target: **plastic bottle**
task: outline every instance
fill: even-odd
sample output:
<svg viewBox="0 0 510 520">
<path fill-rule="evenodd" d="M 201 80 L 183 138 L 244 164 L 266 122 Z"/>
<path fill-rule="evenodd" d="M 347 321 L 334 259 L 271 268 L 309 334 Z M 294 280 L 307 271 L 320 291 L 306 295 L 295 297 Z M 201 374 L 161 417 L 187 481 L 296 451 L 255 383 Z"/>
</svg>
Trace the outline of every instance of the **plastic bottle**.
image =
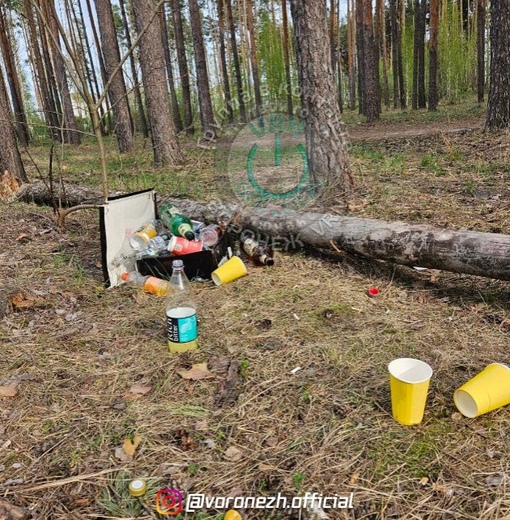
<svg viewBox="0 0 510 520">
<path fill-rule="evenodd" d="M 196 305 L 193 299 L 191 285 L 184 271 L 184 265 L 182 260 L 174 260 L 172 264 L 173 272 L 170 281 L 170 285 L 172 290 L 166 302 L 167 334 L 170 352 L 181 352 L 196 349 L 198 345 L 197 337 L 198 335 L 197 324 Z"/>
<path fill-rule="evenodd" d="M 153 276 L 144 276 L 135 271 L 121 273 L 121 277 L 127 284 L 138 287 L 143 288 L 144 291 L 159 296 L 163 296 L 171 294 L 171 289 L 170 284 L 168 281 L 157 278 Z"/>
<path fill-rule="evenodd" d="M 221 234 L 221 229 L 219 225 L 213 224 L 204 227 L 199 231 L 198 240 L 202 242 L 206 248 L 211 248 L 215 246 L 218 242 L 220 238 Z"/>
<path fill-rule="evenodd" d="M 168 248 L 169 242 L 172 237 L 170 234 L 162 234 L 164 235 L 159 235 L 153 238 L 148 242 L 148 246 L 145 251 L 146 254 L 152 256 L 156 256 L 160 253 L 166 251 Z"/>
<path fill-rule="evenodd" d="M 274 265 L 273 253 L 270 247 L 264 244 L 260 244 L 252 238 L 245 238 L 241 237 L 242 248 L 244 251 L 256 264 L 270 266 Z"/>
<path fill-rule="evenodd" d="M 178 208 L 166 202 L 165 204 L 161 205 L 159 213 L 160 218 L 164 225 L 175 235 L 184 237 L 189 240 L 195 240 L 195 234 L 193 230 L 193 226 L 191 220 L 187 217 L 179 212 Z"/>
</svg>

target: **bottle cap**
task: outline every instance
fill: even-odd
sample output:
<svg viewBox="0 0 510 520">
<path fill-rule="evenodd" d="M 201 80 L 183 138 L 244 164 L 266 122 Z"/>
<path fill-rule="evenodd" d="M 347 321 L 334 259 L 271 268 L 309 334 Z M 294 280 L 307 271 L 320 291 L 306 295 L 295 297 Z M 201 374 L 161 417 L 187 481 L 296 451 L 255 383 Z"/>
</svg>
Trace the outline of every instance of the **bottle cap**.
<svg viewBox="0 0 510 520">
<path fill-rule="evenodd" d="M 145 494 L 147 490 L 147 485 L 144 479 L 136 479 L 131 481 L 128 488 L 131 495 L 136 497 L 141 496 Z"/>
<path fill-rule="evenodd" d="M 126 281 L 128 279 L 129 273 L 125 272 L 124 271 L 121 275 L 121 279 L 124 281 Z"/>
<path fill-rule="evenodd" d="M 182 260 L 173 260 L 172 264 L 172 268 L 175 269 L 183 268 L 184 264 Z"/>
</svg>

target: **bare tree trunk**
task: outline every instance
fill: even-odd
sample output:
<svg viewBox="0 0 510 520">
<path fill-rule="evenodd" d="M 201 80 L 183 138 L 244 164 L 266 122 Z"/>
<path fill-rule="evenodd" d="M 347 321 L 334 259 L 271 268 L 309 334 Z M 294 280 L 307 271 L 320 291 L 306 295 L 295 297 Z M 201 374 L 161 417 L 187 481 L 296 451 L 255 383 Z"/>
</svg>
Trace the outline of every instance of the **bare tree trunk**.
<svg viewBox="0 0 510 520">
<path fill-rule="evenodd" d="M 232 104 L 232 100 L 226 54 L 225 37 L 224 0 L 218 0 L 217 2 L 219 34 L 220 54 L 223 88 L 225 104 L 229 124 L 234 124 L 234 116 Z"/>
<path fill-rule="evenodd" d="M 376 18 L 375 25 L 376 31 L 375 38 L 378 43 L 378 47 L 379 51 L 378 54 L 382 60 L 383 78 L 383 100 L 386 107 L 389 108 L 390 103 L 389 98 L 389 87 L 387 65 L 387 54 L 386 35 L 385 12 L 385 0 L 377 0 L 376 5 Z"/>
<path fill-rule="evenodd" d="M 129 56 L 130 65 L 132 78 L 133 78 L 133 88 L 138 109 L 138 114 L 141 130 L 144 137 L 145 138 L 149 137 L 149 131 L 143 102 L 140 90 L 134 52 L 131 52 Z M 119 2 L 121 13 L 126 39 L 127 48 L 131 48 L 132 44 L 130 29 L 125 8 L 125 0 L 120 0 Z"/>
<path fill-rule="evenodd" d="M 216 136 L 216 127 L 212 105 L 209 80 L 202 27 L 201 16 L 198 0 L 188 0 L 189 4 L 191 24 L 195 57 L 195 64 L 198 95 L 202 128 L 205 136 Z"/>
<path fill-rule="evenodd" d="M 99 27 L 102 39 L 102 49 L 107 77 L 112 79 L 109 90 L 109 96 L 111 101 L 116 123 L 115 129 L 116 133 L 119 152 L 124 153 L 132 150 L 134 144 L 133 137 L 133 133 L 126 89 L 122 69 L 117 70 L 120 62 L 120 54 L 110 0 L 95 0 L 96 9 Z"/>
<path fill-rule="evenodd" d="M 490 35 L 491 53 L 490 76 L 488 103 L 487 119 L 486 123 L 488 128 L 506 128 L 510 126 L 510 7 L 508 0 L 491 0 L 491 20 Z"/>
<path fill-rule="evenodd" d="M 244 93 L 242 77 L 240 64 L 237 43 L 231 0 L 225 0 L 225 4 L 227 11 L 227 21 L 230 33 L 230 37 L 233 60 L 236 80 L 237 92 L 241 122 L 247 122 L 247 117 L 244 97 Z"/>
<path fill-rule="evenodd" d="M 393 104 L 394 108 L 399 108 L 400 102 L 399 93 L 400 95 L 399 84 L 399 77 L 398 66 L 399 52 L 401 52 L 400 43 L 400 30 L 397 17 L 397 0 L 389 0 L 390 12 L 392 55 L 393 90 Z"/>
<path fill-rule="evenodd" d="M 356 5 L 358 68 L 361 112 L 367 118 L 367 122 L 372 122 L 380 118 L 380 92 L 377 47 L 375 41 L 373 28 L 372 5 L 372 0 L 357 0 Z"/>
<path fill-rule="evenodd" d="M 188 135 L 193 135 L 194 131 L 191 97 L 190 79 L 186 55 L 186 49 L 185 42 L 182 19 L 181 9 L 179 0 L 172 0 L 172 10 L 174 30 L 176 48 L 179 72 L 183 95 L 184 122 L 185 130 Z"/>
<path fill-rule="evenodd" d="M 287 0 L 282 0 L 282 30 L 284 61 L 286 85 L 287 113 L 289 116 L 293 115 L 293 110 L 292 87 L 290 65 L 289 38 L 289 32 L 287 8 Z"/>
<path fill-rule="evenodd" d="M 9 107 L 9 103 L 3 75 L 0 69 L 0 162 L 0 172 L 7 170 L 10 174 L 25 182 L 29 182 L 19 152 L 16 137 L 15 127 L 12 123 L 12 115 Z"/>
<path fill-rule="evenodd" d="M 53 42 L 60 42 L 58 35 L 58 28 L 56 21 L 57 14 L 55 10 L 54 0 L 47 2 L 47 20 L 49 24 L 48 30 L 54 35 L 58 36 L 54 39 L 52 37 L 50 47 L 54 49 L 52 55 L 54 66 L 55 74 L 61 101 L 62 119 L 62 126 L 64 142 L 68 144 L 77 145 L 81 144 L 81 136 L 77 129 L 72 100 L 71 98 L 67 75 L 65 63 L 61 53 L 60 45 Z"/>
<path fill-rule="evenodd" d="M 294 0 L 291 4 L 291 8 L 296 39 L 296 53 L 299 82 L 301 89 L 301 102 L 304 115 L 307 153 L 311 176 L 317 188 L 331 186 L 335 186 L 348 193 L 352 187 L 352 179 L 349 169 L 347 150 L 340 118 L 340 114 L 332 72 L 328 40 L 326 31 L 327 23 L 327 16 L 325 0 Z"/>
<path fill-rule="evenodd" d="M 149 118 L 155 165 L 175 164 L 182 163 L 183 157 L 177 141 L 169 104 L 162 39 L 159 20 L 151 17 L 156 9 L 162 9 L 151 0 L 135 0 L 134 7 L 135 20 L 138 33 L 147 28 L 139 43 L 140 49 L 140 61 L 142 69 L 146 100 Z"/>
<path fill-rule="evenodd" d="M 355 15 L 353 11 L 355 10 L 354 0 L 347 0 L 347 16 L 348 38 L 348 64 L 349 86 L 349 103 L 351 110 L 355 110 L 356 98 L 356 75 L 355 68 L 356 36 L 355 34 L 356 30 Z M 352 7 L 350 6 L 352 1 Z"/>
<path fill-rule="evenodd" d="M 24 105 L 22 91 L 14 57 L 14 50 L 11 44 L 8 26 L 4 7 L 0 5 L 0 47 L 3 55 L 5 68 L 9 84 L 17 134 L 20 141 L 23 146 L 28 146 L 30 141 L 30 137 Z"/>
<path fill-rule="evenodd" d="M 429 111 L 436 111 L 437 109 L 439 97 L 438 84 L 438 71 L 439 67 L 438 52 L 438 41 L 439 19 L 439 0 L 430 0 L 430 20 L 429 53 Z"/>
<path fill-rule="evenodd" d="M 479 103 L 483 102 L 485 93 L 485 41 L 486 19 L 486 0 L 477 0 L 477 98 Z"/>
<path fill-rule="evenodd" d="M 167 19 L 165 4 L 163 4 L 160 14 L 160 18 L 162 37 L 162 42 L 164 51 L 167 74 L 171 100 L 174 125 L 177 132 L 181 132 L 183 129 L 183 125 L 175 88 L 171 56 L 169 43 Z"/>
<path fill-rule="evenodd" d="M 112 127 L 111 108 L 109 100 L 109 95 L 105 99 L 106 110 L 101 109 L 100 116 L 101 114 L 101 133 L 105 135 L 110 133 Z M 97 49 L 101 49 L 101 45 L 96 26 L 95 21 L 90 2 L 90 0 L 86 0 L 87 10 L 88 10 L 90 27 L 91 27 L 95 45 Z M 97 55 L 100 67 L 101 77 L 104 85 L 108 80 L 102 52 L 98 52 Z M 101 90 L 95 73 L 94 71 L 95 83 L 97 90 L 97 99 L 99 99 Z M 95 70 L 93 59 L 89 48 L 89 54 L 90 64 L 93 71 Z"/>
<path fill-rule="evenodd" d="M 249 35 L 249 39 L 250 59 L 253 84 L 255 98 L 256 112 L 257 117 L 262 116 L 262 100 L 260 86 L 259 72 L 257 54 L 257 50 L 255 34 L 255 30 L 253 16 L 253 6 L 251 0 L 245 0 L 246 4 L 247 18 L 247 24 Z"/>
<path fill-rule="evenodd" d="M 80 47 L 80 52 L 83 58 L 85 70 L 85 75 L 89 91 L 94 101 L 94 102 L 99 98 L 100 92 L 99 84 L 93 61 L 90 42 L 87 32 L 85 29 L 85 22 L 83 10 L 81 2 L 77 2 L 78 10 L 80 18 L 80 23 L 78 23 L 76 12 L 73 10 L 73 14 L 75 19 L 75 24 L 77 28 L 82 44 Z M 98 108 L 98 113 L 100 120 L 100 129 L 101 135 L 107 135 L 106 121 L 104 117 L 103 105 Z M 92 122 L 94 118 L 91 112 L 90 108 L 88 105 L 89 115 Z M 74 9 L 75 4 L 71 2 L 71 8 Z"/>
<path fill-rule="evenodd" d="M 59 135 L 58 131 L 59 125 L 56 108 L 54 105 L 52 96 L 50 92 L 50 88 L 47 73 L 43 59 L 42 49 L 43 43 L 39 36 L 37 21 L 32 6 L 31 0 L 25 0 L 24 4 L 27 23 L 30 36 L 30 46 L 34 60 L 34 64 L 36 77 L 35 85 L 40 93 L 41 100 L 49 135 L 53 139 L 58 139 Z"/>
<path fill-rule="evenodd" d="M 342 57 L 341 34 L 340 27 L 338 27 L 337 32 L 337 66 L 338 88 L 338 100 L 340 111 L 343 114 L 343 107 L 344 103 L 343 96 L 343 88 L 342 84 L 343 78 L 342 61 Z M 339 24 L 340 22 L 340 8 L 341 2 L 338 0 L 338 14 L 337 18 Z"/>
<path fill-rule="evenodd" d="M 414 5 L 414 43 L 413 66 L 413 84 L 412 105 L 413 109 L 426 108 L 425 81 L 425 66 L 424 59 L 425 53 L 424 49 L 426 5 L 426 0 L 415 0 Z"/>
</svg>

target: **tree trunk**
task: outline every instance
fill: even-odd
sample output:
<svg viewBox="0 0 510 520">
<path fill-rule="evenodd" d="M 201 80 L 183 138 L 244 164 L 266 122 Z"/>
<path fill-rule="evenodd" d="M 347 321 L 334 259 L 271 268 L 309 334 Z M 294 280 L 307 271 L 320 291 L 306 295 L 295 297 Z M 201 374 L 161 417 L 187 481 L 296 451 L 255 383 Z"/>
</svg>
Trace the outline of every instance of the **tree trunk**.
<svg viewBox="0 0 510 520">
<path fill-rule="evenodd" d="M 68 144 L 77 145 L 81 144 L 81 136 L 77 128 L 75 116 L 68 81 L 66 67 L 64 60 L 61 54 L 60 40 L 60 36 L 56 19 L 57 15 L 54 4 L 54 0 L 47 3 L 47 13 L 48 29 L 54 36 L 49 39 L 51 48 L 53 49 L 52 55 L 56 79 L 56 83 L 61 102 L 63 141 Z"/>
<path fill-rule="evenodd" d="M 327 17 L 325 0 L 295 0 L 290 4 L 295 30 L 297 66 L 306 139 L 306 147 L 311 177 L 317 188 L 334 185 L 347 193 L 352 187 L 352 178 L 350 174 L 345 136 L 341 125 L 339 108 L 333 79 L 327 34 Z"/>
<path fill-rule="evenodd" d="M 486 123 L 488 128 L 505 128 L 510 126 L 510 9 L 510 2 L 507 0 L 492 0 L 491 5 L 491 23 L 490 34 L 491 56 L 487 119 Z"/>
<path fill-rule="evenodd" d="M 98 23 L 102 42 L 102 51 L 104 59 L 107 78 L 111 78 L 115 74 L 109 88 L 109 95 L 112 106 L 116 124 L 115 130 L 119 152 L 124 153 L 133 150 L 133 133 L 126 89 L 122 69 L 115 72 L 120 62 L 120 53 L 118 45 L 117 37 L 110 0 L 95 0 Z"/>
<path fill-rule="evenodd" d="M 294 112 L 292 94 L 292 86 L 290 64 L 289 37 L 288 15 L 287 10 L 287 0 L 282 0 L 282 40 L 284 59 L 285 76 L 286 84 L 287 113 L 291 117 Z"/>
<path fill-rule="evenodd" d="M 149 131 L 139 84 L 138 75 L 134 53 L 132 52 L 129 57 L 134 92 L 136 104 L 138 108 L 138 117 L 142 133 L 145 139 L 149 137 Z M 121 13 L 126 39 L 127 48 L 131 48 L 132 44 L 130 29 L 130 25 L 129 25 L 124 4 L 125 0 L 120 0 L 119 2 Z"/>
<path fill-rule="evenodd" d="M 19 152 L 16 137 L 15 127 L 12 123 L 12 115 L 9 106 L 9 102 L 4 80 L 3 74 L 0 69 L 0 162 L 0 170 L 2 173 L 6 170 L 12 175 L 18 178 L 23 182 L 27 182 L 28 180 Z"/>
<path fill-rule="evenodd" d="M 336 0 L 330 0 L 329 17 L 329 32 L 330 48 L 331 64 L 333 75 L 333 79 L 336 83 L 336 61 L 337 57 L 336 42 Z"/>
<path fill-rule="evenodd" d="M 194 132 L 190 82 L 187 60 L 186 55 L 186 50 L 180 3 L 180 0 L 171 0 L 175 40 L 179 72 L 183 95 L 184 123 L 187 135 L 192 135 Z"/>
<path fill-rule="evenodd" d="M 355 25 L 356 51 L 358 75 L 357 79 L 359 107 L 359 113 L 364 114 L 365 97 L 366 93 L 365 87 L 366 79 L 365 54 L 364 35 L 363 14 L 364 0 L 356 0 L 355 7 Z"/>
<path fill-rule="evenodd" d="M 426 0 L 415 0 L 414 5 L 414 40 L 413 63 L 413 82 L 412 105 L 413 109 L 426 108 L 425 77 L 425 64 L 424 60 L 425 54 L 425 28 L 426 6 Z"/>
<path fill-rule="evenodd" d="M 232 53 L 236 80 L 237 92 L 241 122 L 247 122 L 247 117 L 244 96 L 244 91 L 240 64 L 237 43 L 231 0 L 225 0 L 225 4 L 227 12 L 227 21 L 229 29 Z"/>
<path fill-rule="evenodd" d="M 382 96 L 385 105 L 388 109 L 390 104 L 389 97 L 389 83 L 388 81 L 387 58 L 386 31 L 385 0 L 377 0 L 376 5 L 376 21 L 375 25 L 376 29 L 375 37 L 379 51 L 378 56 L 382 61 L 383 83 L 383 89 Z"/>
<path fill-rule="evenodd" d="M 419 59 L 419 69 L 418 80 L 419 84 L 418 95 L 418 107 L 421 109 L 426 107 L 426 98 L 425 75 L 425 37 L 426 27 L 427 5 L 428 5 L 427 0 L 421 0 L 420 13 L 420 43 L 419 50 L 420 54 Z"/>
<path fill-rule="evenodd" d="M 251 0 L 245 0 L 246 4 L 247 20 L 247 26 L 249 34 L 249 40 L 250 60 L 253 83 L 257 118 L 258 117 L 262 116 L 262 99 L 261 95 L 259 73 L 256 42 L 253 15 L 253 6 Z"/>
<path fill-rule="evenodd" d="M 367 118 L 367 122 L 373 122 L 379 119 L 381 106 L 377 49 L 373 28 L 372 5 L 372 0 L 357 0 L 356 5 L 357 33 L 358 59 L 358 66 L 361 112 Z"/>
<path fill-rule="evenodd" d="M 31 0 L 24 0 L 25 13 L 30 37 L 30 47 L 33 58 L 35 77 L 36 75 L 35 87 L 38 91 L 42 107 L 44 113 L 49 136 L 53 139 L 58 139 L 58 128 L 59 126 L 56 109 L 53 103 L 52 97 L 50 94 L 50 88 L 41 50 L 42 46 L 42 41 L 39 37 L 38 27 L 32 5 Z"/>
<path fill-rule="evenodd" d="M 212 105 L 209 80 L 202 27 L 201 16 L 198 0 L 189 0 L 189 6 L 195 58 L 196 80 L 197 84 L 201 123 L 204 134 L 207 138 L 216 136 L 216 127 Z"/>
<path fill-rule="evenodd" d="M 160 18 L 162 38 L 162 43 L 164 52 L 168 82 L 170 93 L 173 119 L 175 128 L 178 133 L 183 130 L 183 125 L 180 113 L 180 110 L 176 94 L 170 49 L 168 33 L 168 28 L 165 4 L 163 4 L 160 14 Z"/>
<path fill-rule="evenodd" d="M 93 61 L 91 49 L 87 32 L 85 29 L 85 19 L 81 2 L 77 2 L 77 5 L 80 18 L 80 24 L 75 11 L 75 24 L 83 44 L 79 49 L 83 58 L 85 73 L 89 91 L 95 103 L 99 97 L 99 85 L 95 68 L 93 65 Z M 107 135 L 106 123 L 103 106 L 97 108 L 100 121 L 100 131 L 102 136 Z M 93 121 L 94 117 L 91 110 L 91 107 L 88 106 L 90 120 Z M 76 4 L 71 3 L 72 9 Z"/>
<path fill-rule="evenodd" d="M 225 108 L 229 125 L 234 123 L 234 116 L 232 104 L 232 96 L 230 86 L 229 74 L 227 62 L 225 39 L 224 0 L 218 0 L 217 3 L 220 52 L 220 56 L 222 75 L 223 88 L 225 104 Z"/>
<path fill-rule="evenodd" d="M 100 119 L 101 127 L 101 131 L 102 135 L 106 135 L 110 133 L 112 126 L 111 110 L 109 96 L 107 96 L 104 102 L 106 109 L 100 108 L 101 120 Z M 89 19 L 86 23 L 90 24 L 96 49 L 101 49 L 101 45 L 97 30 L 94 16 L 91 5 L 90 0 L 86 0 L 87 10 L 89 15 Z M 103 84 L 107 84 L 106 70 L 102 52 L 97 53 L 97 58 L 99 62 L 99 67 Z M 90 48 L 88 50 L 90 64 L 95 80 L 95 85 L 97 89 L 96 100 L 99 99 L 101 92 L 95 70 L 94 62 Z M 77 3 L 81 5 L 81 1 Z"/>
<path fill-rule="evenodd" d="M 479 104 L 483 102 L 485 93 L 485 41 L 486 19 L 486 0 L 477 0 L 477 96 Z"/>
<path fill-rule="evenodd" d="M 5 8 L 0 5 L 0 47 L 3 55 L 5 68 L 9 84 L 17 134 L 20 141 L 23 146 L 28 146 L 30 141 L 30 137 L 24 105 L 23 98 L 22 87 L 20 84 L 19 77 L 14 58 L 14 50 L 12 47 L 9 32 L 7 19 L 5 15 Z"/>
<path fill-rule="evenodd" d="M 347 38 L 348 48 L 347 50 L 348 54 L 348 65 L 349 87 L 349 105 L 351 110 L 355 110 L 356 100 L 356 75 L 355 64 L 356 42 L 356 36 L 355 34 L 356 30 L 355 17 L 353 12 L 355 8 L 354 5 L 354 0 L 348 0 L 347 1 L 347 28 L 348 34 Z M 352 8 L 351 5 L 351 1 L 352 1 Z"/>
<path fill-rule="evenodd" d="M 135 21 L 138 33 L 146 29 L 139 42 L 140 50 L 140 60 L 143 76 L 143 81 L 150 125 L 155 165 L 176 164 L 183 162 L 183 156 L 176 138 L 169 102 L 165 69 L 165 65 L 160 25 L 155 9 L 162 9 L 151 0 L 135 0 L 134 5 Z"/>
<path fill-rule="evenodd" d="M 389 0 L 391 32 L 392 62 L 393 84 L 393 105 L 395 109 L 400 107 L 399 88 L 398 60 L 400 49 L 400 30 L 397 19 L 397 0 Z"/>
<path fill-rule="evenodd" d="M 429 90 L 428 94 L 429 98 L 429 111 L 436 111 L 438 106 L 439 97 L 438 84 L 438 72 L 439 68 L 438 51 L 439 10 L 439 0 L 430 0 L 430 26 L 429 49 Z"/>
<path fill-rule="evenodd" d="M 398 70 L 399 80 L 400 102 L 400 108 L 404 109 L 407 108 L 407 104 L 406 85 L 405 81 L 403 60 L 402 43 L 402 35 L 404 34 L 405 22 L 405 0 L 397 0 L 397 4 L 398 8 L 397 13 L 398 39 Z"/>
</svg>

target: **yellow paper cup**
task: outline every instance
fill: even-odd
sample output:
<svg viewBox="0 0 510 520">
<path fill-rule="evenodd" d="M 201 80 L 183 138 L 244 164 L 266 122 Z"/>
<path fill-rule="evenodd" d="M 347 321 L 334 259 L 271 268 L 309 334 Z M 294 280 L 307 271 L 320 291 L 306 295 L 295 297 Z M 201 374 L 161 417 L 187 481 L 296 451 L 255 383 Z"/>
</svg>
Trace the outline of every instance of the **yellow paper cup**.
<svg viewBox="0 0 510 520">
<path fill-rule="evenodd" d="M 427 363 L 416 359 L 408 358 L 399 358 L 389 363 L 388 368 L 390 376 L 390 383 L 392 410 L 392 414 L 395 420 L 404 425 L 412 425 L 419 424 L 423 418 L 429 385 L 433 370 Z"/>
<path fill-rule="evenodd" d="M 217 285 L 221 285 L 235 280 L 247 274 L 247 270 L 244 264 L 238 256 L 234 256 L 228 260 L 214 271 L 211 275 L 213 282 Z"/>
<path fill-rule="evenodd" d="M 482 371 L 455 391 L 454 396 L 454 401 L 458 410 L 466 417 L 473 418 L 501 407 L 510 404 L 510 368 L 504 364 L 494 363 L 489 365 Z"/>
</svg>

